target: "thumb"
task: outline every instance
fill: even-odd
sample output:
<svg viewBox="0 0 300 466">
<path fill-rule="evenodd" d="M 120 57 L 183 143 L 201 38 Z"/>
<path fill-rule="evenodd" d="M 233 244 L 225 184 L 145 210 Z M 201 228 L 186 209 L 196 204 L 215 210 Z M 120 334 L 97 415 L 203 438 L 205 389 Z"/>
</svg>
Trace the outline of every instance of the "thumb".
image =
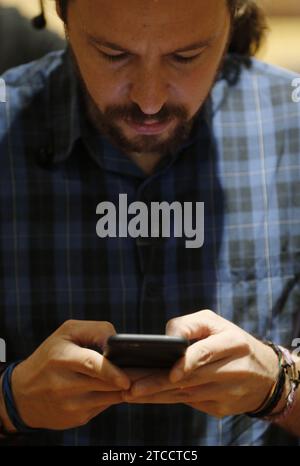
<svg viewBox="0 0 300 466">
<path fill-rule="evenodd" d="M 71 360 L 70 362 L 74 370 L 92 377 L 96 377 L 105 382 L 114 383 L 126 390 L 130 385 L 130 381 L 127 375 L 120 369 L 99 353 L 91 349 L 86 348 L 86 346 L 93 347 L 103 347 L 109 337 L 116 334 L 114 327 L 111 323 L 103 321 L 102 322 L 92 321 L 83 321 L 71 320 L 64 323 L 58 330 L 59 337 L 68 342 L 68 353 Z"/>
<path fill-rule="evenodd" d="M 111 335 L 115 335 L 116 333 L 114 326 L 110 322 L 104 321 L 88 321 L 72 320 L 68 320 L 59 328 L 57 332 L 62 336 L 76 344 L 80 346 L 94 346 L 103 348 L 107 340 Z"/>
</svg>

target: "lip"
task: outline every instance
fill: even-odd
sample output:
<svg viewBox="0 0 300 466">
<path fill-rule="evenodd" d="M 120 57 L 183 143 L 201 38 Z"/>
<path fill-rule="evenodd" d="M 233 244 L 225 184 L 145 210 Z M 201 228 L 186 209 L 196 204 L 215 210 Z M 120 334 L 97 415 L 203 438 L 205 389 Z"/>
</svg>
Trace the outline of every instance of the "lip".
<svg viewBox="0 0 300 466">
<path fill-rule="evenodd" d="M 139 134 L 159 134 L 166 130 L 170 125 L 172 121 L 168 120 L 167 122 L 161 123 L 149 122 L 149 124 L 139 125 L 130 120 L 126 120 L 126 124 Z"/>
</svg>

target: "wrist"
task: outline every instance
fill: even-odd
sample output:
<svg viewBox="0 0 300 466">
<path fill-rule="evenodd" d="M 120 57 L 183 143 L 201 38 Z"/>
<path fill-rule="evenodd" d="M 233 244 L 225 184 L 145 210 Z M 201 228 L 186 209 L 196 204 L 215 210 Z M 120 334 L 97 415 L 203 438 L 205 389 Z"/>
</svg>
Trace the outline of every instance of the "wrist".
<svg viewBox="0 0 300 466">
<path fill-rule="evenodd" d="M 283 362 L 282 366 L 284 369 L 286 381 L 289 386 L 287 395 L 285 397 L 285 402 L 281 410 L 277 410 L 272 413 L 266 417 L 266 420 L 273 422 L 279 423 L 289 417 L 291 413 L 295 407 L 297 394 L 300 383 L 300 373 L 297 361 L 289 350 L 280 346 L 276 347 L 281 353 L 283 357 Z"/>
<path fill-rule="evenodd" d="M 265 403 L 258 411 L 247 413 L 247 416 L 261 418 L 270 422 L 275 422 L 277 423 L 289 416 L 295 405 L 296 399 L 296 393 L 297 389 L 300 384 L 300 372 L 293 355 L 288 350 L 269 341 L 264 343 L 271 347 L 278 357 L 279 365 L 279 373 L 276 385 L 272 389 Z"/>
<path fill-rule="evenodd" d="M 278 406 L 285 400 L 286 380 L 285 371 L 283 365 L 283 356 L 281 350 L 271 342 L 266 341 L 262 342 L 265 346 L 267 361 L 266 367 L 270 382 L 268 394 L 261 405 L 254 411 L 245 413 L 250 417 L 266 419 L 267 416 L 271 416 L 273 412 L 279 412 Z"/>
<path fill-rule="evenodd" d="M 10 420 L 9 416 L 8 416 L 4 400 L 2 386 L 3 379 L 3 375 L 2 373 L 0 380 L 0 424 L 2 424 L 2 428 L 1 430 L 5 433 L 9 434 L 13 433 L 17 433 L 17 431 L 14 426 Z"/>
<path fill-rule="evenodd" d="M 261 357 L 264 363 L 263 372 L 263 376 L 260 381 L 259 385 L 259 389 L 256 394 L 256 401 L 255 405 L 256 409 L 251 411 L 252 412 L 248 414 L 255 414 L 261 411 L 266 405 L 273 395 L 277 385 L 278 378 L 280 374 L 280 367 L 278 357 L 275 353 L 272 348 L 268 346 L 264 343 L 258 340 L 259 346 L 256 352 L 260 351 Z"/>
</svg>

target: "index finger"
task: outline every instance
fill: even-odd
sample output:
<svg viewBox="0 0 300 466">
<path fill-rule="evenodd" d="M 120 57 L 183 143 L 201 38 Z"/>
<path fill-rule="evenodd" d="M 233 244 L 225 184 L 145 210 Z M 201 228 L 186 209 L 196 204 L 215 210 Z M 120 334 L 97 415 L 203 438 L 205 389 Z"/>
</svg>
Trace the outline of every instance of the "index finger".
<svg viewBox="0 0 300 466">
<path fill-rule="evenodd" d="M 187 349 L 185 355 L 172 367 L 169 378 L 172 384 L 180 381 L 185 377 L 190 375 L 194 371 L 205 365 L 227 358 L 234 352 L 237 358 L 241 356 L 245 353 L 245 344 L 239 344 L 233 334 L 233 332 L 225 331 L 225 332 L 210 336 L 191 345 Z"/>
</svg>

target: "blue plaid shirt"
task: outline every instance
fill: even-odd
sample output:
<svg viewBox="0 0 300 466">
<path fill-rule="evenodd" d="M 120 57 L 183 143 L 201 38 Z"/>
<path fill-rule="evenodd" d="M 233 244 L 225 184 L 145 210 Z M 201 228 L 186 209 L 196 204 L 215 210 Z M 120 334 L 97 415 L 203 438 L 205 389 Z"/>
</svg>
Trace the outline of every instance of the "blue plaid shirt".
<svg viewBox="0 0 300 466">
<path fill-rule="evenodd" d="M 6 340 L 8 360 L 12 361 L 28 357 L 67 318 L 111 321 L 120 333 L 164 333 L 166 323 L 170 318 L 209 308 L 259 338 L 267 338 L 287 346 L 300 334 L 300 197 L 298 191 L 300 176 L 300 105 L 292 101 L 293 74 L 253 60 L 250 70 L 243 66 L 239 81 L 231 86 L 226 79 L 219 79 L 198 118 L 188 141 L 173 154 L 161 161 L 151 176 L 147 176 L 125 155 L 92 129 L 83 115 L 76 81 L 66 52 L 55 52 L 34 63 L 10 70 L 3 77 L 6 83 L 7 101 L 0 105 L 0 336 Z M 43 431 L 24 438 L 24 444 L 107 445 L 247 445 L 297 444 L 298 440 L 274 425 L 244 416 L 226 417 L 220 420 L 183 405 L 132 405 L 124 403 L 110 408 L 85 426 L 61 432 Z M 129 202 L 142 201 L 149 205 L 153 201 L 205 202 L 205 241 L 202 249 L 185 248 L 186 238 L 99 238 L 96 234 L 96 205 L 105 200 L 118 205 L 119 193 L 127 194 Z"/>
</svg>

